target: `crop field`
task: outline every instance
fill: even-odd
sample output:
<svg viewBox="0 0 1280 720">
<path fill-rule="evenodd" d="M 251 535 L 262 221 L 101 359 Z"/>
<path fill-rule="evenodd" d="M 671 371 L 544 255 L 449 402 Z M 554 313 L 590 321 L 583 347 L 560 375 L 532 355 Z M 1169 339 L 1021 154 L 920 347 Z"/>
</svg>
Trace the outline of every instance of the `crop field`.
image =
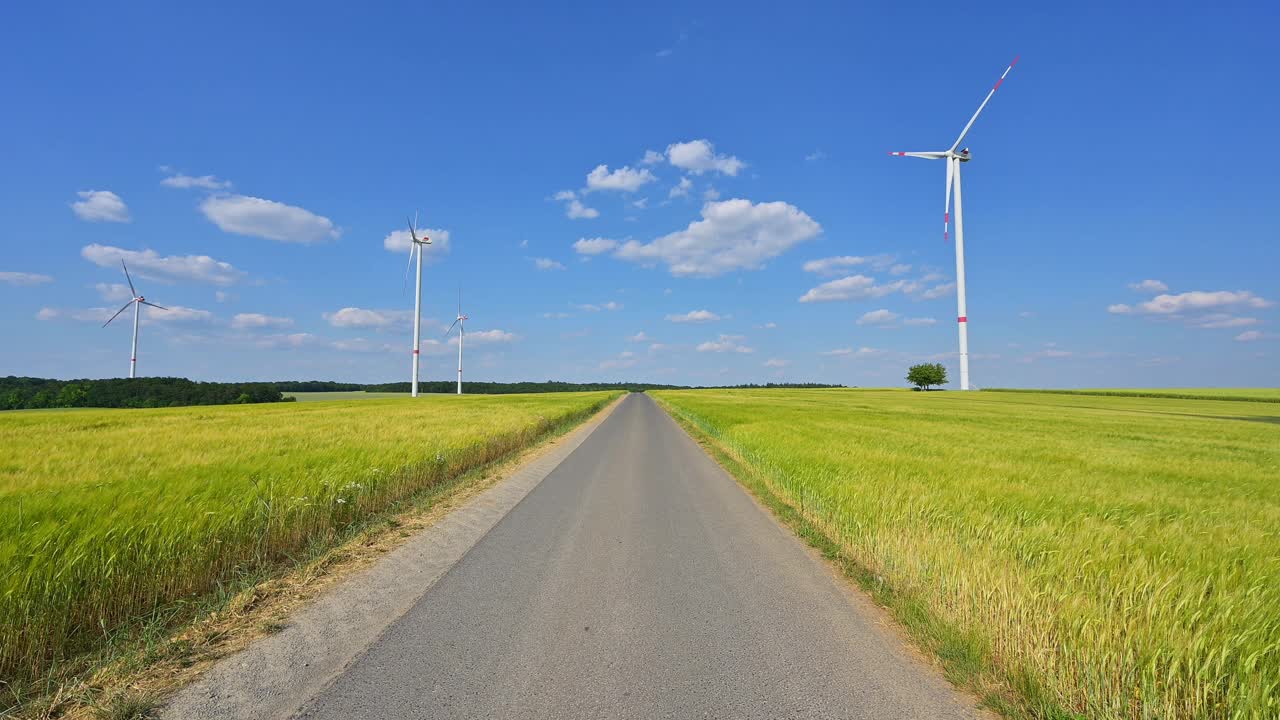
<svg viewBox="0 0 1280 720">
<path fill-rule="evenodd" d="M 273 404 L 142 410 L 36 411 L 0 414 L 0 629 L 0 679 L 20 682 L 41 676 L 56 663 L 97 647 L 110 632 L 182 599 L 197 596 L 246 571 L 277 566 L 300 551 L 333 538 L 342 529 L 413 494 L 533 443 L 555 428 L 583 419 L 619 393 L 598 392 Z"/>
<path fill-rule="evenodd" d="M 1091 718 L 1280 718 L 1280 411 L 1274 403 L 1025 393 L 916 393 L 843 390 L 664 391 L 652 393 L 676 415 L 726 454 L 728 467 L 790 507 L 856 564 L 860 576 L 924 645 L 940 650 L 930 637 L 959 638 L 938 655 L 975 666 L 969 685 L 1003 687 L 1032 716 L 1053 717 L 1068 712 Z"/>
<path fill-rule="evenodd" d="M 1280 403 L 1280 388 L 1165 388 L 1131 389 L 1100 388 L 1092 389 L 1034 390 L 989 388 L 987 392 L 1030 392 L 1040 394 L 1060 394 L 1097 395 L 1123 397 L 1144 397 L 1186 399 L 1203 399 L 1238 400 Z"/>
<path fill-rule="evenodd" d="M 299 402 L 333 401 L 338 400 L 358 400 L 404 398 L 411 397 L 406 393 L 355 391 L 293 392 L 282 393 L 287 397 L 292 397 Z"/>
</svg>

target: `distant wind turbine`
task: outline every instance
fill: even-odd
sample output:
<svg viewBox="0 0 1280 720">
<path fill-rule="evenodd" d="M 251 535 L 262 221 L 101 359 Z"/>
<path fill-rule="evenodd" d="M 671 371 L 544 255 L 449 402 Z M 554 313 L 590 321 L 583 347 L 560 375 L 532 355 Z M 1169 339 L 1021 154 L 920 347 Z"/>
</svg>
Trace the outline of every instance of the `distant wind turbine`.
<svg viewBox="0 0 1280 720">
<path fill-rule="evenodd" d="M 416 398 L 419 394 L 420 340 L 421 317 L 422 255 L 424 247 L 431 244 L 430 238 L 424 235 L 420 240 L 417 235 L 417 212 L 411 222 L 406 217 L 411 237 L 409 259 L 405 269 L 406 282 L 409 266 L 413 263 L 416 254 L 416 285 L 413 324 L 412 367 L 411 376 L 411 396 Z"/>
<path fill-rule="evenodd" d="M 133 379 L 136 375 L 137 349 L 140 311 L 141 304 L 167 311 L 169 309 L 147 301 L 143 296 L 138 294 L 133 284 L 125 263 L 122 258 L 122 266 L 133 298 L 104 323 L 104 328 L 133 304 L 134 311 L 130 366 L 129 377 Z"/>
<path fill-rule="evenodd" d="M 462 391 L 463 357 L 464 326 L 469 317 L 463 314 L 461 308 L 461 290 L 459 290 L 458 313 L 454 322 L 446 332 L 446 337 L 452 330 L 454 326 L 458 326 L 459 332 L 457 383 L 456 394 L 461 395 Z"/>
<path fill-rule="evenodd" d="M 971 159 L 969 148 L 957 150 L 972 127 L 977 118 L 1017 62 L 1016 57 L 1000 77 L 962 131 L 949 150 L 929 152 L 890 152 L 889 155 L 931 159 L 943 159 L 947 161 L 946 178 L 946 202 L 944 210 L 944 241 L 948 238 L 951 195 L 954 185 L 956 215 L 955 220 L 956 232 L 955 253 L 957 292 L 957 318 L 959 338 L 960 373 L 961 390 L 969 390 L 969 376 L 966 295 L 964 260 L 964 244 L 960 166 Z"/>
</svg>

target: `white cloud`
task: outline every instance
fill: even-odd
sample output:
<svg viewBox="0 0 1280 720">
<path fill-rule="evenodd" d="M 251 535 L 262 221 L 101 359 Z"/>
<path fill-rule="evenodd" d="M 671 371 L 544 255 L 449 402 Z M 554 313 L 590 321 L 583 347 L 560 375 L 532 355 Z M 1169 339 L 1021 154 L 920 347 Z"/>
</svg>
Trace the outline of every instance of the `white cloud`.
<svg viewBox="0 0 1280 720">
<path fill-rule="evenodd" d="M 1253 330 L 1240 333 L 1233 339 L 1242 342 L 1250 342 L 1263 339 L 1266 336 L 1261 331 Z"/>
<path fill-rule="evenodd" d="M 704 201 L 714 201 L 719 199 L 721 195 L 714 187 L 709 186 L 703 193 L 703 197 Z"/>
<path fill-rule="evenodd" d="M 261 328 L 284 328 L 292 326 L 294 321 L 290 318 L 257 313 L 239 313 L 234 316 L 231 322 L 231 327 L 240 329 Z"/>
<path fill-rule="evenodd" d="M 564 190 L 554 194 L 553 199 L 565 202 L 566 212 L 566 216 L 572 219 L 590 219 L 598 217 L 599 213 L 596 209 L 585 206 L 577 196 L 575 192 L 571 190 Z"/>
<path fill-rule="evenodd" d="M 0 283 L 23 287 L 49 283 L 53 281 L 53 277 L 45 274 L 21 272 L 9 271 L 4 271 L 0 273 Z"/>
<path fill-rule="evenodd" d="M 770 358 L 763 363 L 764 367 L 779 368 L 785 367 L 790 364 L 788 360 L 776 358 Z"/>
<path fill-rule="evenodd" d="M 571 317 L 571 313 L 561 312 L 544 312 L 541 316 L 547 319 L 562 319 L 566 318 Z"/>
<path fill-rule="evenodd" d="M 347 307 L 331 313 L 323 313 L 322 317 L 331 325 L 335 327 L 381 328 L 400 323 L 407 322 L 412 319 L 411 311 L 365 309 L 353 307 Z"/>
<path fill-rule="evenodd" d="M 700 139 L 687 142 L 670 144 L 666 151 L 668 161 L 674 166 L 698 175 L 711 171 L 735 177 L 747 165 L 736 157 L 715 153 L 712 143 L 704 139 Z"/>
<path fill-rule="evenodd" d="M 687 197 L 693 185 L 692 180 L 686 176 L 681 178 L 678 184 L 674 186 L 670 189 L 668 197 L 671 199 L 678 197 Z"/>
<path fill-rule="evenodd" d="M 517 340 L 518 336 L 506 331 L 495 329 L 494 330 L 476 331 L 467 331 L 465 336 L 467 344 L 485 344 L 508 343 Z M 448 343 L 452 345 L 457 345 L 457 335 L 452 335 Z"/>
<path fill-rule="evenodd" d="M 858 274 L 823 283 L 811 289 L 798 299 L 801 303 L 868 299 L 882 297 L 900 289 L 907 281 L 896 281 L 887 285 L 878 285 L 873 277 Z"/>
<path fill-rule="evenodd" d="M 302 243 L 315 243 L 339 237 L 342 231 L 335 227 L 330 219 L 301 208 L 274 201 L 242 195 L 215 195 L 207 198 L 199 205 L 200 209 L 207 218 L 225 232 L 285 242 Z"/>
<path fill-rule="evenodd" d="M 215 293 L 215 300 L 220 303 L 230 302 L 236 299 L 236 296 L 230 293 L 218 289 Z"/>
<path fill-rule="evenodd" d="M 121 261 L 125 261 L 136 276 L 168 281 L 180 279 L 225 286 L 233 284 L 243 279 L 246 274 L 228 263 L 216 260 L 206 255 L 162 256 L 152 250 L 133 251 L 111 246 L 92 244 L 81 249 L 81 256 L 98 266 L 118 269 Z"/>
<path fill-rule="evenodd" d="M 900 275 L 905 274 L 911 271 L 912 267 L 910 264 L 895 264 L 889 268 L 889 275 Z"/>
<path fill-rule="evenodd" d="M 424 236 L 430 239 L 431 243 L 423 247 L 423 258 L 427 263 L 438 259 L 443 255 L 448 254 L 451 248 L 451 236 L 449 230 L 433 228 L 419 228 L 417 232 L 420 239 Z M 411 244 L 412 238 L 409 230 L 406 228 L 390 232 L 383 240 L 384 249 L 394 253 L 407 254 Z"/>
<path fill-rule="evenodd" d="M 725 352 L 744 353 L 753 353 L 754 349 L 740 344 L 744 336 L 720 334 L 716 341 L 710 341 L 701 343 L 695 348 L 699 352 L 714 352 L 721 353 Z"/>
<path fill-rule="evenodd" d="M 645 165 L 652 165 L 660 163 L 665 159 L 663 154 L 652 150 L 646 150 L 641 163 Z"/>
<path fill-rule="evenodd" d="M 146 319 L 164 322 L 206 322 L 213 319 L 213 315 L 209 311 L 176 305 L 166 305 L 166 310 L 144 305 L 143 314 Z"/>
<path fill-rule="evenodd" d="M 143 320 L 149 322 L 174 323 L 207 322 L 213 319 L 213 315 L 209 311 L 177 305 L 166 305 L 164 309 L 143 305 L 142 310 Z M 44 307 L 36 315 L 37 319 L 46 321 L 66 318 L 79 322 L 102 324 L 108 321 L 121 308 L 117 307 L 108 308 L 99 307 L 80 309 L 63 309 Z M 123 315 L 128 315 L 133 311 L 128 309 Z"/>
<path fill-rule="evenodd" d="M 1108 312 L 1115 314 L 1138 314 L 1162 316 L 1177 316 L 1184 313 L 1214 310 L 1236 307 L 1259 309 L 1271 307 L 1273 303 L 1246 290 L 1228 291 L 1191 291 L 1178 294 L 1162 294 L 1135 306 L 1124 304 L 1115 304 L 1108 307 Z"/>
<path fill-rule="evenodd" d="M 131 218 L 127 207 L 121 197 L 110 191 L 90 190 L 76 193 L 81 199 L 70 204 L 73 211 L 80 219 L 93 222 L 129 222 Z"/>
<path fill-rule="evenodd" d="M 209 311 L 177 305 L 167 305 L 164 309 L 143 305 L 142 310 L 143 319 L 148 322 L 173 323 L 207 322 L 213 319 L 213 315 Z M 44 321 L 64 319 L 101 325 L 109 320 L 121 308 L 117 307 L 108 308 L 99 307 L 80 309 L 62 309 L 45 307 L 36 313 L 37 319 Z M 123 315 L 128 315 L 133 310 L 127 310 Z"/>
<path fill-rule="evenodd" d="M 805 160 L 809 162 L 814 162 L 825 159 L 827 156 L 822 150 L 817 150 L 805 156 Z"/>
<path fill-rule="evenodd" d="M 124 302 L 132 299 L 133 295 L 128 286 L 128 285 L 120 283 L 96 283 L 94 287 L 104 301 L 111 302 Z"/>
<path fill-rule="evenodd" d="M 561 263 L 552 259 L 539 257 L 533 259 L 536 269 L 543 271 L 554 270 L 566 270 L 565 266 Z"/>
<path fill-rule="evenodd" d="M 266 349 L 291 348 L 297 348 L 316 344 L 321 340 L 318 336 L 308 333 L 292 333 L 290 334 L 273 334 L 260 337 L 255 339 L 254 344 L 258 347 Z"/>
<path fill-rule="evenodd" d="M 613 301 L 609 301 L 601 304 L 585 304 L 575 305 L 579 309 L 587 312 L 612 311 L 623 309 L 623 304 Z"/>
<path fill-rule="evenodd" d="M 900 315 L 886 309 L 880 309 L 864 313 L 855 323 L 859 325 L 885 325 L 892 324 Z"/>
<path fill-rule="evenodd" d="M 1168 290 L 1168 286 L 1163 282 L 1151 279 L 1147 279 L 1140 282 L 1129 284 L 1129 288 L 1135 291 L 1147 293 L 1161 293 Z"/>
<path fill-rule="evenodd" d="M 179 173 L 161 180 L 161 185 L 166 187 L 182 189 L 199 188 L 210 190 L 221 190 L 229 188 L 233 185 L 230 181 L 220 180 L 212 175 L 205 175 L 196 177 Z"/>
<path fill-rule="evenodd" d="M 925 300 L 937 299 L 951 295 L 956 290 L 956 284 L 954 282 L 937 285 L 922 293 L 920 297 Z"/>
<path fill-rule="evenodd" d="M 885 254 L 871 256 L 838 256 L 818 259 L 805 262 L 802 267 L 804 271 L 822 275 L 834 275 L 845 272 L 848 268 L 866 264 L 877 270 L 883 270 L 890 267 L 894 260 L 893 256 Z"/>
<path fill-rule="evenodd" d="M 642 331 L 627 337 L 628 342 L 647 342 L 652 339 L 645 333 Z"/>
<path fill-rule="evenodd" d="M 928 317 L 922 317 L 920 318 L 908 318 L 903 321 L 906 326 L 931 326 L 936 324 L 936 319 Z"/>
<path fill-rule="evenodd" d="M 1242 327 L 1255 325 L 1260 322 L 1258 319 L 1249 317 L 1238 317 L 1223 313 L 1212 313 L 1201 317 L 1197 318 L 1190 323 L 1197 327 L 1209 329 L 1216 329 Z"/>
<path fill-rule="evenodd" d="M 605 253 L 615 249 L 619 244 L 616 240 L 600 237 L 594 238 L 582 238 L 573 243 L 573 247 L 576 252 L 583 255 L 597 255 Z"/>
<path fill-rule="evenodd" d="M 374 342 L 362 337 L 336 340 L 329 344 L 334 349 L 345 352 L 388 353 L 397 352 L 401 349 L 386 342 Z M 427 343 L 440 344 L 436 341 L 431 340 L 422 342 L 420 348 L 425 352 Z"/>
<path fill-rule="evenodd" d="M 689 312 L 684 314 L 671 314 L 666 316 L 666 320 L 676 323 L 699 323 L 719 321 L 722 318 L 718 314 L 704 309 Z"/>
<path fill-rule="evenodd" d="M 587 175 L 586 182 L 586 192 L 606 190 L 625 192 L 634 192 L 645 184 L 656 181 L 656 177 L 646 168 L 636 169 L 626 166 L 610 171 L 606 165 L 600 164 Z"/>
<path fill-rule="evenodd" d="M 819 354 L 823 356 L 844 357 L 862 357 L 876 355 L 884 352 L 878 349 L 867 347 L 863 347 L 856 350 L 846 347 L 820 352 Z"/>
<path fill-rule="evenodd" d="M 612 358 L 601 362 L 597 368 L 604 370 L 629 368 L 635 366 L 638 362 L 631 351 L 626 351 L 619 354 L 616 358 Z"/>
<path fill-rule="evenodd" d="M 817 236 L 821 231 L 820 225 L 794 206 L 783 202 L 755 203 L 742 199 L 706 203 L 701 210 L 702 219 L 691 223 L 687 228 L 659 238 L 648 244 L 630 240 L 617 249 L 615 257 L 640 263 L 665 262 L 674 276 L 712 277 L 736 270 L 759 269 L 765 261 L 781 254 L 797 244 Z"/>
</svg>

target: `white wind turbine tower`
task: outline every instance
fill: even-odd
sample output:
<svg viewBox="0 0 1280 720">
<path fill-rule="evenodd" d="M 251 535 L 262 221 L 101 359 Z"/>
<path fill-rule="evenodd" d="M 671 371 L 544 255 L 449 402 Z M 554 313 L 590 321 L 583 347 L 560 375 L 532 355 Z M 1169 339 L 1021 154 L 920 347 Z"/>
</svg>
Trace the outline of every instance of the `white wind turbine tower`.
<svg viewBox="0 0 1280 720">
<path fill-rule="evenodd" d="M 461 308 L 461 290 L 459 290 L 458 313 L 454 322 L 446 332 L 446 338 L 456 324 L 459 330 L 457 384 L 456 394 L 462 395 L 463 353 L 464 329 L 465 321 L 470 318 L 463 314 Z"/>
<path fill-rule="evenodd" d="M 147 301 L 143 296 L 138 294 L 133 284 L 126 265 L 122 259 L 122 266 L 133 298 L 103 324 L 104 328 L 133 304 L 134 310 L 130 366 L 129 377 L 133 379 L 136 375 L 137 347 L 140 312 L 140 305 L 146 305 L 167 311 L 169 309 Z"/>
<path fill-rule="evenodd" d="M 960 373 L 961 390 L 968 390 L 970 386 L 968 356 L 966 296 L 964 261 L 964 240 L 960 170 L 961 164 L 971 159 L 969 148 L 957 150 L 981 112 L 1017 62 L 1016 57 L 1000 77 L 962 131 L 949 150 L 929 152 L 890 152 L 889 155 L 946 160 L 947 165 L 946 176 L 946 202 L 944 212 L 944 241 L 948 238 L 951 195 L 954 185 L 956 214 L 955 221 L 956 230 L 955 251 L 957 294 L 957 318 L 959 338 Z"/>
<path fill-rule="evenodd" d="M 424 235 L 420 240 L 417 235 L 417 212 L 411 222 L 406 218 L 410 232 L 411 240 L 409 258 L 405 273 L 407 278 L 409 264 L 412 264 L 416 254 L 416 285 L 413 324 L 412 367 L 411 376 L 411 397 L 418 397 L 419 390 L 420 345 L 422 270 L 422 255 L 424 247 L 431 244 L 430 238 Z"/>
</svg>

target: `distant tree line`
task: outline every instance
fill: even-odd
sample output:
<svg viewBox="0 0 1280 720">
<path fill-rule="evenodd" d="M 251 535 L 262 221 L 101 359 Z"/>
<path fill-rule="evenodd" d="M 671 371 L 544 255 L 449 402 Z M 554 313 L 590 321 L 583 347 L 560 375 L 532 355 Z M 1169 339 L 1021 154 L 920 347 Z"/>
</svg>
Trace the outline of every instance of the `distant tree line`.
<svg viewBox="0 0 1280 720">
<path fill-rule="evenodd" d="M 146 408 L 247 403 L 263 403 L 287 401 L 278 388 L 271 383 L 230 383 L 196 382 L 182 378 L 154 377 L 127 379 L 93 379 L 59 380 L 9 376 L 0 379 L 0 410 L 89 407 L 110 408 Z"/>
<path fill-rule="evenodd" d="M 0 379 L 0 410 L 89 407 L 110 408 L 147 408 L 291 401 L 281 393 L 310 392 L 350 392 L 354 391 L 406 393 L 410 390 L 408 382 L 366 384 L 329 381 L 282 381 L 263 383 L 231 383 L 197 382 L 182 378 L 152 377 L 129 379 L 89 379 L 63 380 L 8 376 Z M 578 383 L 546 381 L 542 382 L 465 382 L 464 391 L 471 394 L 501 394 L 596 391 L 624 391 L 639 392 L 669 389 L 698 389 L 705 387 L 646 383 Z M 843 386 L 814 383 L 769 383 L 764 385 L 752 384 L 714 387 L 743 388 L 826 388 Z M 429 381 L 418 384 L 422 393 L 453 393 L 457 387 L 452 381 Z"/>
<path fill-rule="evenodd" d="M 557 381 L 534 382 L 530 381 L 507 383 L 465 381 L 463 391 L 472 394 L 501 394 L 598 391 L 618 391 L 643 392 L 649 390 L 699 389 L 707 387 L 645 383 L 576 383 Z M 278 381 L 273 384 L 283 392 L 346 392 L 355 391 L 401 393 L 410 393 L 410 382 L 400 382 L 373 384 L 361 384 L 324 381 Z M 816 383 L 769 383 L 764 385 L 750 384 L 714 387 L 747 389 L 754 388 L 830 388 L 844 386 Z M 452 393 L 457 389 L 454 381 L 419 381 L 419 391 L 426 393 Z"/>
</svg>

